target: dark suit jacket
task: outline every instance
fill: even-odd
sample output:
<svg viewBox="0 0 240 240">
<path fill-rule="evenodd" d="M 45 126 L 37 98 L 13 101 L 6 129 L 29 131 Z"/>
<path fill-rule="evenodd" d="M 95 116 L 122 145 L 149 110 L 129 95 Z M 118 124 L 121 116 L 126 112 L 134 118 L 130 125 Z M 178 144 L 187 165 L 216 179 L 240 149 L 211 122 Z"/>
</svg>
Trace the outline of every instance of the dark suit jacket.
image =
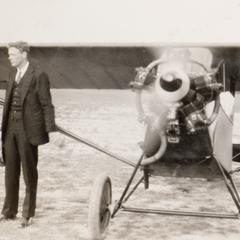
<svg viewBox="0 0 240 240">
<path fill-rule="evenodd" d="M 30 143 L 34 145 L 40 145 L 49 142 L 48 132 L 55 131 L 55 123 L 54 108 L 51 97 L 49 80 L 47 74 L 41 71 L 40 68 L 30 63 L 28 68 L 21 81 L 23 81 L 21 96 L 22 113 L 22 117 L 26 136 Z M 5 101 L 3 110 L 2 125 L 2 131 L 3 161 L 4 159 L 4 144 L 8 121 L 11 104 L 11 97 L 16 73 L 16 69 L 10 73 L 10 75 L 6 91 Z"/>
</svg>

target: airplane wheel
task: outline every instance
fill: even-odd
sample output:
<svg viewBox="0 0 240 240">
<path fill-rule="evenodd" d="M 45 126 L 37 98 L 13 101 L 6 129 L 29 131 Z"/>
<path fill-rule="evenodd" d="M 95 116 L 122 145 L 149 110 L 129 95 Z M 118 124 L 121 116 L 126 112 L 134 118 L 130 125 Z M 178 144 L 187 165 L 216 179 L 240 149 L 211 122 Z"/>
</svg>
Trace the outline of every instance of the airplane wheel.
<svg viewBox="0 0 240 240">
<path fill-rule="evenodd" d="M 105 174 L 101 174 L 95 180 L 90 199 L 89 207 L 88 224 L 91 236 L 94 240 L 102 239 L 106 236 L 106 232 L 108 227 L 111 215 L 111 213 L 110 208 L 109 208 L 112 201 L 112 195 L 111 182 L 110 177 Z"/>
</svg>

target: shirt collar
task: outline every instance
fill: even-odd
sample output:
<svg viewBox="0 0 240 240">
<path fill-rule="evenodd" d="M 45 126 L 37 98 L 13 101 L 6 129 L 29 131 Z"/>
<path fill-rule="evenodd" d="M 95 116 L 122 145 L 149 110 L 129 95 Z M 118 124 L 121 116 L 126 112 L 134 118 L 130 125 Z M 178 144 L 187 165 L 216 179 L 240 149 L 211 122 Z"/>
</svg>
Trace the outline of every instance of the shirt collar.
<svg viewBox="0 0 240 240">
<path fill-rule="evenodd" d="M 29 64 L 28 60 L 25 65 L 21 68 L 17 68 L 17 72 L 21 72 L 21 77 L 24 75 L 28 68 Z"/>
</svg>

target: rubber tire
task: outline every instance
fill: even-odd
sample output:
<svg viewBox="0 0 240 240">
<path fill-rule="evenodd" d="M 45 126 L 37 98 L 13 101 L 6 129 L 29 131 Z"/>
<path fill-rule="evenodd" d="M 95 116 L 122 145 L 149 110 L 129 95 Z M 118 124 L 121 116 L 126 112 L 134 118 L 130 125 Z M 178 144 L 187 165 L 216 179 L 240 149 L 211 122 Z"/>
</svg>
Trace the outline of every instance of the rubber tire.
<svg viewBox="0 0 240 240">
<path fill-rule="evenodd" d="M 107 233 L 107 231 L 111 215 L 110 206 L 112 202 L 112 193 L 111 180 L 109 176 L 108 177 L 105 173 L 98 176 L 95 181 L 93 187 L 91 194 L 89 203 L 88 224 L 91 239 L 97 240 L 104 239 Z"/>
</svg>

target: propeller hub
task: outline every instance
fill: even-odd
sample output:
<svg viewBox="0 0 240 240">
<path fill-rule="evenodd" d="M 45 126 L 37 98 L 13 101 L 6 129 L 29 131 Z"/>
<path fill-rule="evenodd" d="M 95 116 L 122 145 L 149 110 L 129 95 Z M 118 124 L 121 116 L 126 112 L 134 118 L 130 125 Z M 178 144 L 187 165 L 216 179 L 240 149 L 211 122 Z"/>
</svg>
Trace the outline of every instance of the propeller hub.
<svg viewBox="0 0 240 240">
<path fill-rule="evenodd" d="M 159 70 L 156 80 L 155 85 L 155 89 L 158 96 L 162 101 L 166 102 L 170 102 L 172 103 L 180 101 L 188 92 L 190 88 L 190 80 L 188 76 L 184 70 L 175 66 L 169 65 L 167 65 L 160 69 Z"/>
</svg>

